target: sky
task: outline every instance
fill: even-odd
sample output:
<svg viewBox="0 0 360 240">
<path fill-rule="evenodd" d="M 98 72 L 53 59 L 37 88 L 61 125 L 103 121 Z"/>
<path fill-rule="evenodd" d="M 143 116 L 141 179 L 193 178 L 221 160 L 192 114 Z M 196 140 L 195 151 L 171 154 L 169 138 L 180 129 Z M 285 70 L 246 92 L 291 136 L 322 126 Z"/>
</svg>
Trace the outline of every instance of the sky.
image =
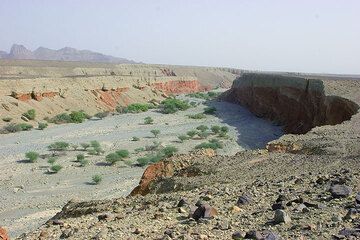
<svg viewBox="0 0 360 240">
<path fill-rule="evenodd" d="M 67 46 L 79 49 L 87 49 L 111 55 L 148 63 L 164 64 L 231 67 L 252 70 L 352 74 L 360 74 L 360 1 L 356 0 L 205 0 L 28 0 L 0 0 L 0 49 L 8 51 L 13 43 L 22 44 L 33 51 L 40 46 L 57 49 Z"/>
</svg>

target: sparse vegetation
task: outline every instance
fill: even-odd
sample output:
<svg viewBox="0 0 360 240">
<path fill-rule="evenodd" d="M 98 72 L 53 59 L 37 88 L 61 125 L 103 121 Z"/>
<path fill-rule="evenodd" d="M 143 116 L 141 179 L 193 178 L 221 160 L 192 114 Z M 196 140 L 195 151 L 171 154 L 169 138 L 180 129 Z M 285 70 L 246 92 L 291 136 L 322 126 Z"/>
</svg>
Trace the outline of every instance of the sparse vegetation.
<svg viewBox="0 0 360 240">
<path fill-rule="evenodd" d="M 120 158 L 125 158 L 129 157 L 130 154 L 128 150 L 122 149 L 123 150 L 119 150 L 115 152 Z"/>
<path fill-rule="evenodd" d="M 70 145 L 69 143 L 61 141 L 57 142 L 56 142 L 48 146 L 48 149 L 54 151 L 63 151 L 68 150 L 68 149 Z"/>
<path fill-rule="evenodd" d="M 111 153 L 109 154 L 105 157 L 105 158 L 108 163 L 110 163 L 110 165 L 114 165 L 115 164 L 122 159 L 121 158 L 117 153 Z"/>
<path fill-rule="evenodd" d="M 35 109 L 31 109 L 27 111 L 28 112 L 23 113 L 23 116 L 30 120 L 34 120 L 36 116 L 36 112 Z"/>
<path fill-rule="evenodd" d="M 195 149 L 201 149 L 210 148 L 215 150 L 223 147 L 222 143 L 219 141 L 215 139 L 210 140 L 209 142 L 205 142 L 200 144 L 196 146 L 195 145 Z"/>
<path fill-rule="evenodd" d="M 191 93 L 186 95 L 186 96 L 196 98 L 202 99 L 209 100 L 216 98 L 221 93 L 209 92 L 206 93 L 202 92 L 199 92 L 195 93 Z"/>
<path fill-rule="evenodd" d="M 106 112 L 100 112 L 95 114 L 94 117 L 101 119 L 102 119 L 108 116 L 110 112 L 108 111 L 104 111 Z"/>
<path fill-rule="evenodd" d="M 160 105 L 162 113 L 169 114 L 174 113 L 178 111 L 182 111 L 186 110 L 191 107 L 190 106 L 187 102 L 177 99 L 173 98 L 169 98 L 163 101 L 162 100 L 161 107 Z"/>
<path fill-rule="evenodd" d="M 38 125 L 38 129 L 41 130 L 42 130 L 48 127 L 48 124 L 47 123 L 43 123 L 39 122 Z"/>
<path fill-rule="evenodd" d="M 139 141 L 141 139 L 138 137 L 134 137 L 136 136 L 132 137 L 132 140 L 130 141 Z"/>
<path fill-rule="evenodd" d="M 204 132 L 208 130 L 208 127 L 204 125 L 201 125 L 196 128 L 196 129 L 202 132 Z"/>
<path fill-rule="evenodd" d="M 226 133 L 228 133 L 229 129 L 227 126 L 222 126 L 221 128 L 221 132 Z"/>
<path fill-rule="evenodd" d="M 127 106 L 127 107 L 122 110 L 122 112 L 127 113 L 136 113 L 145 112 L 152 108 L 153 107 L 149 104 L 145 103 L 133 103 L 135 104 L 131 104 Z"/>
<path fill-rule="evenodd" d="M 206 107 L 204 110 L 204 114 L 216 114 L 214 113 L 218 110 L 214 107 Z"/>
<path fill-rule="evenodd" d="M 97 185 L 101 183 L 102 181 L 102 176 L 100 175 L 94 175 L 93 177 L 92 175 L 92 180 L 93 184 Z"/>
<path fill-rule="evenodd" d="M 84 150 L 87 150 L 90 146 L 90 144 L 88 143 L 82 143 L 80 144 Z"/>
<path fill-rule="evenodd" d="M 80 162 L 85 159 L 85 158 L 84 154 L 78 154 L 76 157 L 76 161 L 79 162 Z"/>
<path fill-rule="evenodd" d="M 221 127 L 217 125 L 213 126 L 211 126 L 211 129 L 214 134 L 218 134 L 221 130 Z"/>
<path fill-rule="evenodd" d="M 136 153 L 139 153 L 145 151 L 145 148 L 141 147 L 139 148 L 134 149 L 135 154 Z"/>
<path fill-rule="evenodd" d="M 187 135 L 191 138 L 193 138 L 197 133 L 197 131 L 193 130 L 191 130 L 187 132 Z"/>
<path fill-rule="evenodd" d="M 144 120 L 144 124 L 153 124 L 154 120 L 149 116 L 147 117 L 145 117 Z"/>
<path fill-rule="evenodd" d="M 55 157 L 49 157 L 47 162 L 52 165 L 56 162 L 57 158 Z"/>
<path fill-rule="evenodd" d="M 210 134 L 210 133 L 206 131 L 202 131 L 198 133 L 198 136 L 202 139 L 206 139 Z"/>
<path fill-rule="evenodd" d="M 154 129 L 150 131 L 154 136 L 156 139 L 160 133 L 160 130 L 156 129 Z"/>
<path fill-rule="evenodd" d="M 52 165 L 50 169 L 52 172 L 57 173 L 63 168 L 61 165 L 57 164 L 58 165 Z"/>
<path fill-rule="evenodd" d="M 172 146 L 167 146 L 161 150 L 162 155 L 165 157 L 169 157 L 173 156 L 177 151 L 178 153 L 178 149 L 176 147 Z"/>
<path fill-rule="evenodd" d="M 183 142 L 189 139 L 189 137 L 185 135 L 182 135 L 178 136 L 178 139 L 182 142 Z"/>
<path fill-rule="evenodd" d="M 142 166 L 142 167 L 147 165 L 150 161 L 149 157 L 140 157 L 142 158 L 138 158 L 137 161 L 140 166 Z"/>
<path fill-rule="evenodd" d="M 193 114 L 187 115 L 189 118 L 194 119 L 202 119 L 206 118 L 206 115 L 202 113 L 196 113 L 198 114 Z"/>
<path fill-rule="evenodd" d="M 29 162 L 33 163 L 36 162 L 39 156 L 39 155 L 38 153 L 33 151 L 28 151 L 30 152 L 25 153 L 25 157 L 29 160 Z"/>
<path fill-rule="evenodd" d="M 159 148 L 161 144 L 161 142 L 154 141 L 153 144 L 154 145 L 151 145 L 145 146 L 145 150 L 148 151 L 157 151 Z"/>
<path fill-rule="evenodd" d="M 89 161 L 87 159 L 83 159 L 79 161 L 81 167 L 84 167 L 89 164 Z"/>
<path fill-rule="evenodd" d="M 33 128 L 33 126 L 29 124 L 25 123 L 15 124 L 13 123 L 12 123 L 8 124 L 8 125 L 4 127 L 5 132 L 10 132 L 10 133 L 23 131 L 27 131 Z"/>
<path fill-rule="evenodd" d="M 92 116 L 90 116 L 83 111 L 74 111 L 69 114 L 65 113 L 64 113 L 57 115 L 54 117 L 48 120 L 49 122 L 57 124 L 72 123 L 81 123 L 86 119 L 88 119 Z"/>
</svg>

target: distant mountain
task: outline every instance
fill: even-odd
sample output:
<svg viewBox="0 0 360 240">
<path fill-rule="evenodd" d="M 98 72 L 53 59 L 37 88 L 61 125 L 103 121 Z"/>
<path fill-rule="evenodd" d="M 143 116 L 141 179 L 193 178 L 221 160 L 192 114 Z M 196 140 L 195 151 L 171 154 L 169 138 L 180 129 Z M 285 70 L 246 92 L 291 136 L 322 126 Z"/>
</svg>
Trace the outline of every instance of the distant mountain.
<svg viewBox="0 0 360 240">
<path fill-rule="evenodd" d="M 78 50 L 73 48 L 67 47 L 57 50 L 50 49 L 48 48 L 40 47 L 34 51 L 28 49 L 22 45 L 15 44 L 11 47 L 10 54 L 4 51 L 0 51 L 0 58 L 7 59 L 24 59 L 47 60 L 70 61 L 97 62 L 116 63 L 137 63 L 133 61 L 123 58 L 119 58 L 87 50 Z"/>
</svg>

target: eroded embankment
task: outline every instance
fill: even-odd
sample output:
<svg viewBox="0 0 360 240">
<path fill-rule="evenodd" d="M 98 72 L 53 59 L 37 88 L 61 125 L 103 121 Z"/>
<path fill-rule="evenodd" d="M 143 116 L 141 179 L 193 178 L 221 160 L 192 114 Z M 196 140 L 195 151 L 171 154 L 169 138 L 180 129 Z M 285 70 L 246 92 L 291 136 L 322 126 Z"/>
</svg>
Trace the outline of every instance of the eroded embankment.
<svg viewBox="0 0 360 240">
<path fill-rule="evenodd" d="M 238 103 L 246 107 L 252 112 L 258 116 L 272 120 L 279 124 L 284 125 L 284 132 L 298 134 L 306 133 L 315 126 L 330 125 L 338 124 L 350 119 L 358 110 L 359 106 L 355 103 L 349 100 L 339 96 L 327 96 L 325 92 L 322 80 L 300 78 L 296 77 L 287 77 L 278 75 L 260 74 L 245 74 L 235 80 L 231 89 L 223 94 L 222 98 L 228 101 Z"/>
</svg>

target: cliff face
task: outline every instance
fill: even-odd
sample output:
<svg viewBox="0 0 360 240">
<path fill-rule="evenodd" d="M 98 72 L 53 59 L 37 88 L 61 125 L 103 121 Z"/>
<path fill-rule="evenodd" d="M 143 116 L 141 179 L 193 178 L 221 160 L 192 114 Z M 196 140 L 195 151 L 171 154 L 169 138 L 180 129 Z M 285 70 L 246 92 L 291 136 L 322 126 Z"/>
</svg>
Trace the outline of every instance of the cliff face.
<svg viewBox="0 0 360 240">
<path fill-rule="evenodd" d="M 334 125 L 350 119 L 352 115 L 358 111 L 359 107 L 357 104 L 347 99 L 337 96 L 326 96 L 323 83 L 321 80 L 292 77 L 288 77 L 277 75 L 255 74 L 245 74 L 235 80 L 231 89 L 221 96 L 225 100 L 241 104 L 258 116 L 270 119 L 284 126 L 284 130 L 288 133 L 293 133 L 298 134 L 307 132 L 312 128 L 316 126 L 329 125 Z"/>
</svg>

